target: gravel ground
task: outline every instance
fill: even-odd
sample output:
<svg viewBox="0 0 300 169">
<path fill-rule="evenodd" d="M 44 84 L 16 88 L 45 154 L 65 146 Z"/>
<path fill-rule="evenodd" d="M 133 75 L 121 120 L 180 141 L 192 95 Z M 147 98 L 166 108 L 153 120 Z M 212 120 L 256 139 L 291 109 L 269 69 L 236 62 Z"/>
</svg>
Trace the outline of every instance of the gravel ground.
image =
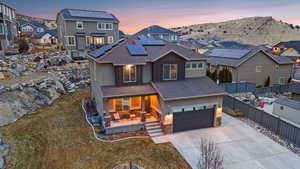
<svg viewBox="0 0 300 169">
<path fill-rule="evenodd" d="M 279 144 L 285 147 L 293 152 L 299 156 L 300 156 L 300 147 L 297 146 L 288 142 L 277 135 L 273 132 L 249 119 L 245 118 L 240 118 L 240 120 L 241 120 L 251 127 L 254 128 L 261 133 L 270 138 Z"/>
</svg>

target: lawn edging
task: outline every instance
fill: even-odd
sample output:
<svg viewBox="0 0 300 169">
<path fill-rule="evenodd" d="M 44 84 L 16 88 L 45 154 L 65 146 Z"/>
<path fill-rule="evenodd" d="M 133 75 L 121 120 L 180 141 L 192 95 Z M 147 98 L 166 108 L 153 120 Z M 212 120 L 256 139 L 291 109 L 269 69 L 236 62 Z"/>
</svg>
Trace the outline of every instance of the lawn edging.
<svg viewBox="0 0 300 169">
<path fill-rule="evenodd" d="M 81 106 L 83 110 L 85 118 L 90 127 L 92 128 L 93 134 L 96 140 L 107 143 L 110 143 L 122 141 L 130 139 L 136 139 L 147 138 L 151 138 L 148 136 L 135 136 L 124 138 L 113 140 L 106 140 L 101 138 L 97 135 L 94 127 L 88 119 L 87 111 L 86 110 L 84 104 L 85 106 L 85 99 L 82 99 L 82 104 Z"/>
</svg>

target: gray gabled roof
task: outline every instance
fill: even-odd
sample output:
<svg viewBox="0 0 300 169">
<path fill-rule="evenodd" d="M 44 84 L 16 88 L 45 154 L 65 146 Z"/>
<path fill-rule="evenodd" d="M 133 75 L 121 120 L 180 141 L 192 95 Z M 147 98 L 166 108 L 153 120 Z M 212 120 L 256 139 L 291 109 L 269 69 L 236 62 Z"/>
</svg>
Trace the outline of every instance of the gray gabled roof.
<svg viewBox="0 0 300 169">
<path fill-rule="evenodd" d="M 286 98 L 280 98 L 276 100 L 275 100 L 274 104 L 275 103 L 282 105 L 298 110 L 300 110 L 300 102 Z"/>
<path fill-rule="evenodd" d="M 253 48 L 251 49 L 222 49 L 224 52 L 224 56 L 218 51 L 218 52 L 214 52 L 214 50 L 219 50 L 221 49 L 213 49 L 205 53 L 206 55 L 210 57 L 208 61 L 208 63 L 212 64 L 213 65 L 223 65 L 233 67 L 238 67 L 249 59 L 257 54 L 257 53 L 262 52 L 268 57 L 278 64 L 294 64 L 294 62 L 290 59 L 288 57 L 282 56 L 275 56 L 271 54 L 264 51 L 263 49 L 259 48 Z M 244 56 L 242 56 L 233 58 L 229 58 L 229 56 L 226 56 L 230 53 L 236 53 L 236 51 L 240 51 L 237 53 L 239 53 Z M 219 55 L 220 56 L 215 56 L 215 53 L 218 53 Z M 245 52 L 239 52 L 242 51 L 245 50 Z"/>
<path fill-rule="evenodd" d="M 224 95 L 227 93 L 209 78 L 205 76 L 204 77 L 196 78 L 188 78 L 184 80 L 176 81 L 175 81 L 153 82 L 152 84 L 164 101 L 187 99 L 204 97 L 213 96 Z"/>
<path fill-rule="evenodd" d="M 94 21 L 103 20 L 119 22 L 119 20 L 112 14 L 105 11 L 86 10 L 83 9 L 62 9 L 58 14 L 62 15 L 63 19 L 66 20 L 77 20 L 90 21 Z"/>
<path fill-rule="evenodd" d="M 89 56 L 93 59 L 99 63 L 111 63 L 115 65 L 125 65 L 127 64 L 142 65 L 146 64 L 148 62 L 153 62 L 166 55 L 170 53 L 171 52 L 173 52 L 187 60 L 207 60 L 207 56 L 200 54 L 186 48 L 170 42 L 163 40 L 164 44 L 163 46 L 144 46 L 147 52 L 147 56 L 132 56 L 128 50 L 127 45 L 134 44 L 136 40 L 138 40 L 139 35 L 136 34 L 131 36 L 116 46 L 111 48 L 105 54 L 98 57 L 96 54 L 99 52 L 96 52 L 104 49 L 97 49 L 93 51 L 89 52 Z"/>
<path fill-rule="evenodd" d="M 166 28 L 164 28 L 158 25 L 154 25 L 143 29 L 136 34 L 140 34 L 146 35 L 150 34 L 167 34 L 178 35 L 178 33 Z"/>
</svg>

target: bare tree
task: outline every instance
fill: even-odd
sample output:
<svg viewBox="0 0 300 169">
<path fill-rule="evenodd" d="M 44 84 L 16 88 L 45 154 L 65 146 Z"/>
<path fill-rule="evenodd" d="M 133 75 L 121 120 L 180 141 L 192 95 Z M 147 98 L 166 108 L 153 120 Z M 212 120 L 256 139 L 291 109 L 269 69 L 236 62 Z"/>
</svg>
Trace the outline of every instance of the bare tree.
<svg viewBox="0 0 300 169">
<path fill-rule="evenodd" d="M 211 140 L 205 139 L 201 139 L 200 146 L 200 155 L 198 165 L 198 169 L 224 169 L 223 164 L 223 157 L 221 152 L 214 142 Z"/>
</svg>

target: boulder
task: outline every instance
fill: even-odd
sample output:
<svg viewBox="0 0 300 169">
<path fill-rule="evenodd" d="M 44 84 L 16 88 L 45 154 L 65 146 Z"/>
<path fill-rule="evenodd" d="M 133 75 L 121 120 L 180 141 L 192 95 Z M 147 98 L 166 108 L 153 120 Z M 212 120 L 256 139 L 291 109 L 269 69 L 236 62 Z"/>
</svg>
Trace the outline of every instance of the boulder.
<svg viewBox="0 0 300 169">
<path fill-rule="evenodd" d="M 24 88 L 24 90 L 23 91 L 34 99 L 37 104 L 42 105 L 49 105 L 51 104 L 51 100 L 46 96 L 41 93 L 37 90 L 33 88 Z"/>
</svg>

